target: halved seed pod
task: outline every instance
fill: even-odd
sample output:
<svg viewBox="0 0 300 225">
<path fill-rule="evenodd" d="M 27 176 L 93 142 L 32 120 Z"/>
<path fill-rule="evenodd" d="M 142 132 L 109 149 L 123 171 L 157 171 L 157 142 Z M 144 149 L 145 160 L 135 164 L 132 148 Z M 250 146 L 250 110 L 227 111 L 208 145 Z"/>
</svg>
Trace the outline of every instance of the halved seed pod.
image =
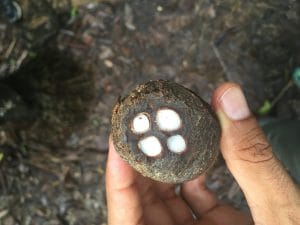
<svg viewBox="0 0 300 225">
<path fill-rule="evenodd" d="M 180 183 L 194 178 L 211 168 L 217 157 L 219 150 L 220 128 L 219 123 L 209 105 L 191 91 L 178 84 L 169 81 L 157 80 L 139 86 L 127 96 L 118 102 L 114 108 L 112 118 L 112 136 L 115 148 L 122 158 L 128 162 L 131 166 L 143 175 L 158 181 L 169 183 Z"/>
</svg>

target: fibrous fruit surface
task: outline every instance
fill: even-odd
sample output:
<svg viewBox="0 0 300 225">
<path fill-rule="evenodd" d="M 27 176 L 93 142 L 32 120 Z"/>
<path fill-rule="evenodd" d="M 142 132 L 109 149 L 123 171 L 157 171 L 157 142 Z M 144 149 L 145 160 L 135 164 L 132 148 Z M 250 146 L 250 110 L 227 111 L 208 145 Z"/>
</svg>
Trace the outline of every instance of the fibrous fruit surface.
<svg viewBox="0 0 300 225">
<path fill-rule="evenodd" d="M 116 104 L 113 111 L 112 120 L 112 135 L 114 144 L 117 151 L 123 159 L 127 161 L 131 166 L 143 175 L 162 182 L 171 183 L 180 183 L 195 178 L 209 169 L 215 161 L 218 155 L 219 149 L 220 127 L 216 118 L 209 105 L 194 93 L 179 84 L 162 80 L 157 80 L 146 83 L 139 86 Z"/>
</svg>

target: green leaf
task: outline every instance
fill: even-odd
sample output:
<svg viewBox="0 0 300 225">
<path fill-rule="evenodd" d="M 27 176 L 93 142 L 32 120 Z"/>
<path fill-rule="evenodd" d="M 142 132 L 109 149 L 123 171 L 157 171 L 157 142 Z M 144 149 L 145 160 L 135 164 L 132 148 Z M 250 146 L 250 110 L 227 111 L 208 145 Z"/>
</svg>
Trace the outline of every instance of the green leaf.
<svg viewBox="0 0 300 225">
<path fill-rule="evenodd" d="M 4 156 L 4 155 L 1 151 L 0 153 L 0 162 L 3 160 Z"/>
<path fill-rule="evenodd" d="M 296 85 L 300 88 L 300 67 L 298 67 L 294 70 L 293 75 L 293 79 Z"/>
<path fill-rule="evenodd" d="M 270 112 L 271 108 L 271 104 L 270 101 L 266 100 L 260 108 L 259 107 L 258 114 L 261 115 L 265 115 Z"/>
<path fill-rule="evenodd" d="M 78 10 L 76 6 L 73 6 L 70 11 L 70 18 L 73 19 L 77 16 L 77 12 Z"/>
</svg>

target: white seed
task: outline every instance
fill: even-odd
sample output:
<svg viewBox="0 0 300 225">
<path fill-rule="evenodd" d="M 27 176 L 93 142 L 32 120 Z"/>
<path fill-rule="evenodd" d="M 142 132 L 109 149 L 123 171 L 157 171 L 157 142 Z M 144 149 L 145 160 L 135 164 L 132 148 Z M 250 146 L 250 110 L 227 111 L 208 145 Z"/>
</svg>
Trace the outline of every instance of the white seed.
<svg viewBox="0 0 300 225">
<path fill-rule="evenodd" d="M 167 140 L 167 145 L 170 151 L 176 153 L 181 153 L 185 151 L 186 149 L 186 142 L 182 136 L 180 135 L 176 135 L 169 137 Z"/>
<path fill-rule="evenodd" d="M 139 141 L 138 146 L 143 153 L 150 157 L 154 157 L 160 155 L 160 154 L 162 151 L 162 146 L 159 140 L 154 136 L 149 136 Z"/>
<path fill-rule="evenodd" d="M 178 113 L 171 109 L 159 109 L 156 116 L 156 121 L 159 127 L 162 131 L 166 131 L 171 132 L 169 131 L 174 131 L 178 130 L 181 126 L 181 120 L 179 115 L 178 114 Z"/>
<path fill-rule="evenodd" d="M 147 115 L 143 113 L 139 113 L 133 120 L 132 125 L 132 130 L 134 133 L 141 134 L 147 132 L 150 128 L 150 121 Z"/>
</svg>

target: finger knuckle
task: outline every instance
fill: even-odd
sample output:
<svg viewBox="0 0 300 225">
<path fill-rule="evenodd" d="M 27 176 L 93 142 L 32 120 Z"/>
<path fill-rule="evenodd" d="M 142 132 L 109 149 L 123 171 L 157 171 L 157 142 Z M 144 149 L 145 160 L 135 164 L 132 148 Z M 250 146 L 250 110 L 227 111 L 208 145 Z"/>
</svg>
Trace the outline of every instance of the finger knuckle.
<svg viewBox="0 0 300 225">
<path fill-rule="evenodd" d="M 247 161 L 251 163 L 258 163 L 265 162 L 270 160 L 274 157 L 271 146 L 264 135 L 260 128 L 254 128 L 245 134 L 243 138 L 239 141 L 236 148 L 237 148 L 238 155 L 241 160 Z"/>
</svg>

